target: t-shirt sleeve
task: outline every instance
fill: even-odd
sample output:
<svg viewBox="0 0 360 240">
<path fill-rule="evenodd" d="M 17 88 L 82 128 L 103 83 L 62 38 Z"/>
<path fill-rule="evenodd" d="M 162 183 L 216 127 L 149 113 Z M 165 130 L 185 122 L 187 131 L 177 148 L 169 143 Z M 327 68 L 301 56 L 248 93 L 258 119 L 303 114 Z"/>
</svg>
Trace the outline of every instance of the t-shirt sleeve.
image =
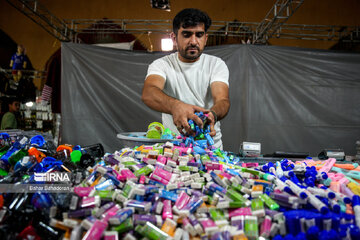
<svg viewBox="0 0 360 240">
<path fill-rule="evenodd" d="M 165 66 L 165 62 L 161 59 L 157 59 L 149 65 L 146 77 L 145 79 L 150 75 L 159 75 L 165 79 L 166 80 Z"/>
<path fill-rule="evenodd" d="M 222 82 L 223 82 L 228 85 L 229 85 L 229 71 L 227 66 L 223 60 L 219 59 L 218 58 L 214 67 L 212 75 L 211 74 L 210 84 L 217 81 Z"/>
<path fill-rule="evenodd" d="M 1 126 L 3 130 L 10 129 L 12 129 L 16 127 L 16 119 L 14 115 L 15 114 L 5 114 L 2 119 Z"/>
</svg>

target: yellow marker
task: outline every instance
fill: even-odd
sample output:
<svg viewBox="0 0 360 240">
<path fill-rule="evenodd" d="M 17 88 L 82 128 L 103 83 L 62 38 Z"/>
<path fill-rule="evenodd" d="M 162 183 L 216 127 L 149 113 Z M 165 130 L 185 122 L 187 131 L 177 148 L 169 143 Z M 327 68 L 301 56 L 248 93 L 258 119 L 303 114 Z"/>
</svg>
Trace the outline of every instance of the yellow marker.
<svg viewBox="0 0 360 240">
<path fill-rule="evenodd" d="M 263 185 L 255 185 L 252 187 L 252 191 L 259 192 L 263 192 Z"/>
<path fill-rule="evenodd" d="M 163 225 L 162 226 L 161 230 L 171 236 L 174 236 L 175 231 L 177 224 L 176 222 L 168 218 L 167 217 Z"/>
<path fill-rule="evenodd" d="M 360 195 L 360 187 L 355 183 L 351 182 L 347 185 L 354 194 Z"/>
<path fill-rule="evenodd" d="M 248 239 L 245 234 L 242 233 L 242 234 L 237 235 L 233 236 L 233 240 L 248 240 Z"/>
</svg>

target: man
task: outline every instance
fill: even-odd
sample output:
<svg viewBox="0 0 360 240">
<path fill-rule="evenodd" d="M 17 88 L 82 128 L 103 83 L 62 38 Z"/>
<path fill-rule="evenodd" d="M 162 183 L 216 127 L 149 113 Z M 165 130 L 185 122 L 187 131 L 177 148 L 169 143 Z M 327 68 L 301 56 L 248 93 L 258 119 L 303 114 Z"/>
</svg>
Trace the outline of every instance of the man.
<svg viewBox="0 0 360 240">
<path fill-rule="evenodd" d="M 17 51 L 12 57 L 10 62 L 10 66 L 12 69 L 13 78 L 16 83 L 19 82 L 22 76 L 22 71 L 20 70 L 26 69 L 27 63 L 28 60 L 26 55 L 24 53 L 24 48 L 22 45 L 18 45 L 17 50 Z"/>
<path fill-rule="evenodd" d="M 20 108 L 20 102 L 16 99 L 11 99 L 9 102 L 8 107 L 9 105 L 9 111 L 5 113 L 3 117 L 2 116 L 1 126 L 1 130 L 14 129 L 15 129 L 18 127 L 16 118 L 15 114 L 19 112 Z"/>
<path fill-rule="evenodd" d="M 206 44 L 208 36 L 207 31 L 211 24 L 211 20 L 207 14 L 197 9 L 188 8 L 181 11 L 176 15 L 173 21 L 173 30 L 171 36 L 177 48 L 177 52 L 156 60 L 149 66 L 142 93 L 142 100 L 146 105 L 155 110 L 162 112 L 162 120 L 165 127 L 178 134 L 179 132 L 185 130 L 188 134 L 193 134 L 187 120 L 192 119 L 197 125 L 202 126 L 202 120 L 194 114 L 196 112 L 202 111 L 209 114 L 210 125 L 211 131 L 210 135 L 214 137 L 214 147 L 222 149 L 221 133 L 219 120 L 225 117 L 228 112 L 230 106 L 228 81 L 229 73 L 227 66 L 220 58 L 202 53 Z"/>
</svg>

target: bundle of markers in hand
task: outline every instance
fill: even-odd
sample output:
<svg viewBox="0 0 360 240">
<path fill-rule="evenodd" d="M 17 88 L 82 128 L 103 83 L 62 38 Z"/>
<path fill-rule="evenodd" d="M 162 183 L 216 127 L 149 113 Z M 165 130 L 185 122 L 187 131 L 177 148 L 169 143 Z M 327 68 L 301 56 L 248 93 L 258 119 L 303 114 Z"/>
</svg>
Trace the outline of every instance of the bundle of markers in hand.
<svg viewBox="0 0 360 240">
<path fill-rule="evenodd" d="M 203 124 L 201 128 L 197 124 L 196 125 L 192 119 L 188 120 L 188 125 L 189 123 L 190 127 L 194 134 L 193 135 L 189 134 L 188 133 L 183 135 L 185 145 L 188 146 L 191 144 L 193 145 L 198 144 L 206 144 L 210 146 L 214 145 L 214 141 L 210 135 L 210 127 L 208 119 L 208 115 L 203 113 L 204 112 L 195 112 L 195 115 L 199 117 L 202 120 Z M 200 140 L 205 140 L 203 141 L 198 141 Z"/>
<path fill-rule="evenodd" d="M 182 143 L 176 142 L 138 147 L 134 149 L 124 148 L 112 154 L 106 154 L 73 181 L 71 191 L 67 193 L 53 193 L 39 192 L 28 198 L 24 195 L 15 195 L 13 200 L 4 201 L 1 211 L 0 231 L 17 231 L 17 239 L 26 239 L 29 235 L 35 239 L 45 238 L 52 239 L 106 239 L 147 239 L 151 240 L 172 239 L 278 239 L 360 239 L 360 189 L 355 168 L 348 171 L 343 169 L 341 164 L 336 164 L 336 159 L 329 159 L 320 163 L 312 160 L 306 160 L 295 163 L 288 159 L 263 165 L 241 162 L 240 158 L 224 151 L 211 149 L 208 144 L 200 144 L 196 139 L 186 142 L 187 136 Z M 28 221 L 28 225 L 25 229 L 16 226 L 16 217 L 21 221 Z"/>
</svg>

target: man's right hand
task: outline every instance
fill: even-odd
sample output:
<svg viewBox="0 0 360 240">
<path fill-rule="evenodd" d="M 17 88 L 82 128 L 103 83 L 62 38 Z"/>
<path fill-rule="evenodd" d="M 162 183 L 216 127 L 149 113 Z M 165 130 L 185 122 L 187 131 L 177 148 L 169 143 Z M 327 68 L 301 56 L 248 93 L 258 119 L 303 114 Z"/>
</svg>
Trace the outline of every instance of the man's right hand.
<svg viewBox="0 0 360 240">
<path fill-rule="evenodd" d="M 190 124 L 189 126 L 188 120 L 192 119 L 201 129 L 203 125 L 203 124 L 202 120 L 196 115 L 195 116 L 195 112 L 206 111 L 206 109 L 197 106 L 184 103 L 178 100 L 177 100 L 173 107 L 171 111 L 173 118 L 174 123 L 180 133 L 184 133 L 183 128 L 188 134 L 193 135 L 196 133 L 191 130 Z"/>
</svg>

